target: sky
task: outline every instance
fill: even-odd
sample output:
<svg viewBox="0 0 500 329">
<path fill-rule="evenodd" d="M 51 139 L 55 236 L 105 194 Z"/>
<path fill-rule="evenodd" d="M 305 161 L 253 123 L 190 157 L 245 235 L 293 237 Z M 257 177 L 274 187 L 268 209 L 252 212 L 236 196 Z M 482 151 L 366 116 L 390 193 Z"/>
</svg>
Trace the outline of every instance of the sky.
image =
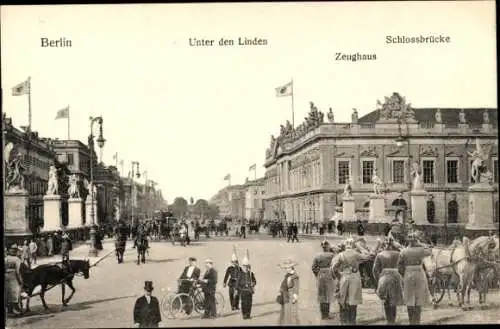
<svg viewBox="0 0 500 329">
<path fill-rule="evenodd" d="M 67 139 L 67 120 L 54 120 L 58 110 L 70 104 L 70 137 L 85 142 L 90 132 L 89 116 L 103 115 L 106 143 L 103 150 L 103 162 L 112 165 L 114 152 L 125 163 L 124 174 L 129 173 L 131 161 L 139 161 L 141 171 L 147 170 L 149 178 L 157 182 L 168 202 L 178 196 L 209 199 L 229 182 L 222 180 L 226 174 L 231 174 L 231 184 L 238 184 L 255 175 L 247 170 L 255 162 L 257 178 L 264 175 L 265 150 L 269 147 L 271 133 L 278 136 L 280 124 L 292 118 L 291 97 L 276 97 L 275 89 L 293 79 L 295 125 L 300 124 L 308 111 L 311 100 L 325 113 L 332 106 L 337 122 L 349 122 L 352 108 L 357 108 L 360 116 L 375 110 L 377 101 L 398 91 L 415 107 L 497 107 L 495 1 L 463 2 L 305 3 L 98 5 L 36 6 L 1 6 L 1 56 L 3 109 L 17 127 L 28 124 L 28 102 L 26 96 L 12 97 L 10 88 L 31 76 L 32 129 L 45 137 Z M 189 45 L 189 38 L 220 40 L 240 37 L 267 39 L 267 46 L 195 47 Z M 385 44 L 387 36 L 449 35 L 452 42 L 440 44 Z M 376 54 L 377 60 L 352 62 L 335 60 L 337 53 Z M 72 40 L 72 47 L 58 48 L 40 47 L 44 38 Z"/>
</svg>

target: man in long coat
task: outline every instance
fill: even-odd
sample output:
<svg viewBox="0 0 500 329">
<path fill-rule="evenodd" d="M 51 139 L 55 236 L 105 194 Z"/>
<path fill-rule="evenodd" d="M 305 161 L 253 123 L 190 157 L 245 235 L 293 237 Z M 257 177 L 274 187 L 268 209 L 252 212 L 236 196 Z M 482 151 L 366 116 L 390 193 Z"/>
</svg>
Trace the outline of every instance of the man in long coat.
<svg viewBox="0 0 500 329">
<path fill-rule="evenodd" d="M 426 305 L 430 303 L 430 295 L 427 278 L 422 265 L 423 258 L 432 255 L 432 250 L 420 246 L 416 234 L 412 232 L 406 237 L 409 244 L 407 248 L 403 249 L 400 253 L 398 261 L 398 269 L 403 278 L 403 302 L 407 307 L 410 324 L 420 324 L 422 306 Z"/>
<path fill-rule="evenodd" d="M 255 275 L 251 270 L 249 261 L 248 250 L 247 255 L 243 260 L 242 265 L 242 271 L 238 278 L 238 282 L 237 289 L 238 287 L 238 292 L 241 298 L 241 311 L 243 319 L 250 319 L 253 301 L 253 295 L 255 291 L 256 281 Z"/>
<path fill-rule="evenodd" d="M 8 249 L 8 253 L 4 259 L 5 267 L 5 300 L 7 308 L 8 313 L 12 313 L 14 310 L 20 312 L 19 303 L 21 295 L 22 289 L 22 280 L 21 269 L 22 263 L 21 259 L 17 256 L 18 252 L 18 246 L 14 244 Z"/>
<path fill-rule="evenodd" d="M 217 281 L 217 271 L 213 267 L 213 261 L 210 259 L 205 260 L 206 270 L 203 277 L 201 281 L 203 284 L 202 286 L 205 298 L 205 303 L 204 308 L 205 312 L 202 318 L 205 319 L 211 319 L 215 318 L 217 314 L 216 305 L 216 301 L 215 297 Z"/>
<path fill-rule="evenodd" d="M 312 271 L 317 280 L 317 299 L 320 305 L 321 318 L 324 320 L 330 318 L 330 304 L 333 300 L 333 296 L 335 287 L 335 281 L 329 266 L 335 254 L 331 250 L 329 242 L 325 240 L 321 244 L 323 251 L 317 254 L 313 261 L 312 267 Z"/>
<path fill-rule="evenodd" d="M 240 297 L 238 293 L 238 283 L 239 277 L 242 271 L 239 265 L 238 260 L 235 253 L 233 253 L 231 259 L 231 265 L 227 267 L 223 281 L 223 287 L 229 286 L 229 297 L 231 308 L 231 310 L 239 310 L 239 303 Z"/>
<path fill-rule="evenodd" d="M 376 292 L 378 296 L 384 303 L 384 309 L 386 320 L 388 324 L 394 324 L 395 322 L 397 311 L 397 306 L 403 304 L 403 280 L 397 268 L 399 256 L 399 249 L 395 246 L 392 238 L 387 238 L 385 242 L 384 250 L 377 254 L 374 262 L 373 271 L 373 276 L 378 283 Z"/>
<path fill-rule="evenodd" d="M 138 298 L 135 303 L 134 308 L 133 315 L 135 326 L 141 328 L 156 328 L 159 326 L 159 322 L 161 322 L 161 316 L 160 312 L 158 299 L 152 295 L 153 285 L 151 281 L 146 281 L 144 289 L 145 291 L 144 295 Z"/>
<path fill-rule="evenodd" d="M 345 250 L 333 257 L 331 265 L 331 269 L 334 275 L 340 276 L 338 295 L 338 300 L 340 308 L 340 320 L 341 324 L 355 324 L 357 315 L 357 305 L 362 304 L 362 285 L 359 270 L 360 263 L 369 260 L 371 256 L 369 253 L 364 252 L 362 253 L 357 251 L 353 238 L 348 238 L 345 243 Z"/>
</svg>

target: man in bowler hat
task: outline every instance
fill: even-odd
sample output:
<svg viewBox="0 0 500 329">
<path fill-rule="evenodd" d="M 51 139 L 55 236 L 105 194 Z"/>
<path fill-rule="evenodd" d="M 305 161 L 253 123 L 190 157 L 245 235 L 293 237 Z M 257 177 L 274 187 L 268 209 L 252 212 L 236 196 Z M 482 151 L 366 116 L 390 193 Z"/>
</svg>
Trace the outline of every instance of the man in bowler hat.
<svg viewBox="0 0 500 329">
<path fill-rule="evenodd" d="M 153 287 L 152 281 L 145 281 L 145 286 L 144 288 L 145 292 L 143 296 L 139 297 L 136 301 L 134 308 L 134 319 L 135 327 L 144 328 L 156 328 L 159 326 L 159 322 L 161 322 L 161 316 L 160 312 L 158 299 L 152 295 Z"/>
</svg>

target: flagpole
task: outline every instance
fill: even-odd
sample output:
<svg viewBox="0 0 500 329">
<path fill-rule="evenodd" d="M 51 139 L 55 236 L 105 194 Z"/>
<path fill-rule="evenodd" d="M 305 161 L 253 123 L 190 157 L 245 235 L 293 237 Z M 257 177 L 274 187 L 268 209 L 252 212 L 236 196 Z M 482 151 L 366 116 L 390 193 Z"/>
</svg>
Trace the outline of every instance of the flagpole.
<svg viewBox="0 0 500 329">
<path fill-rule="evenodd" d="M 256 167 L 254 167 L 254 180 L 256 180 Z"/>
<path fill-rule="evenodd" d="M 70 108 L 68 104 L 68 117 L 67 128 L 67 132 L 68 140 L 70 140 Z"/>
<path fill-rule="evenodd" d="M 294 121 L 294 88 L 293 79 L 291 79 L 291 86 L 292 88 L 291 93 L 291 97 L 292 113 L 292 128 L 295 128 Z"/>
<path fill-rule="evenodd" d="M 28 90 L 28 97 L 29 115 L 29 120 L 28 129 L 31 133 L 32 118 L 31 101 L 31 77 L 29 76 L 27 80 L 28 82 L 29 87 Z"/>
<path fill-rule="evenodd" d="M 115 158 L 116 168 L 118 168 L 118 154 L 119 153 L 115 152 Z"/>
</svg>

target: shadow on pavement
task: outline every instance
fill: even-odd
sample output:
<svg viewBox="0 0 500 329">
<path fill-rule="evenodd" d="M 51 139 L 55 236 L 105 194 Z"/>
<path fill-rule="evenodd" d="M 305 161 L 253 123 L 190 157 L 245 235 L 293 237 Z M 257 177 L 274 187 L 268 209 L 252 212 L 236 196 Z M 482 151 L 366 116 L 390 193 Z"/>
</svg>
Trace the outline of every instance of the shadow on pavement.
<svg viewBox="0 0 500 329">
<path fill-rule="evenodd" d="M 28 315 L 22 316 L 13 317 L 9 317 L 9 322 L 11 321 L 14 323 L 10 324 L 6 324 L 6 327 L 12 327 L 29 326 L 46 319 L 51 318 L 55 316 L 54 314 L 33 314 L 32 317 L 28 317 Z"/>
<path fill-rule="evenodd" d="M 173 262 L 181 260 L 177 258 L 170 259 L 168 258 L 166 259 L 148 259 L 147 258 L 146 263 L 150 262 L 151 263 L 166 263 Z"/>
</svg>

